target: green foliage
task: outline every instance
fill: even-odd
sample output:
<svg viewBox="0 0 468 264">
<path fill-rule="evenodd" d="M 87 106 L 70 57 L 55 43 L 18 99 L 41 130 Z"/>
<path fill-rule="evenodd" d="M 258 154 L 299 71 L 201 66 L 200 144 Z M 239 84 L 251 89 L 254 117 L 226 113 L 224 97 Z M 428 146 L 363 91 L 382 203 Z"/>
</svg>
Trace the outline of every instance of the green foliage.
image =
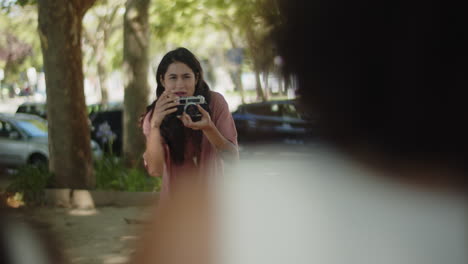
<svg viewBox="0 0 468 264">
<path fill-rule="evenodd" d="M 10 185 L 6 189 L 7 192 L 18 193 L 22 194 L 23 201 L 27 206 L 32 205 L 40 205 L 44 204 L 45 200 L 45 194 L 44 190 L 52 182 L 53 176 L 44 165 L 39 167 L 30 165 L 26 165 L 21 167 L 15 172 L 11 176 L 11 181 Z"/>
<path fill-rule="evenodd" d="M 25 73 L 29 67 L 33 67 L 39 70 L 42 66 L 42 56 L 39 38 L 37 31 L 37 8 L 34 6 L 22 6 L 14 5 L 8 8 L 8 11 L 2 10 L 0 17 L 0 68 L 5 69 L 5 83 L 19 83 L 26 80 Z"/>
<path fill-rule="evenodd" d="M 0 0 L 0 8 L 7 11 L 8 12 L 10 11 L 12 7 L 16 6 L 20 6 L 33 5 L 37 4 L 37 1 L 35 0 Z"/>
<path fill-rule="evenodd" d="M 122 67 L 123 61 L 123 32 L 118 32 L 121 34 L 112 34 L 110 38 L 109 39 L 109 43 L 107 47 L 106 48 L 106 53 L 109 58 L 110 63 L 110 67 L 112 70 L 119 69 Z"/>
<path fill-rule="evenodd" d="M 149 191 L 160 192 L 161 178 L 149 177 L 143 169 L 139 168 L 126 168 L 120 159 L 114 156 L 107 156 L 96 162 L 95 167 L 96 189 L 106 190 L 129 191 L 133 192 L 142 191 Z M 29 165 L 21 167 L 11 175 L 10 183 L 6 189 L 7 192 L 18 193 L 17 197 L 22 197 L 22 201 L 26 206 L 43 205 L 45 202 L 45 189 L 49 186 L 53 185 L 53 174 L 48 171 L 47 167 L 41 166 L 40 167 Z"/>
<path fill-rule="evenodd" d="M 125 9 L 125 0 L 114 0 L 110 1 L 104 0 L 96 2 L 86 14 L 83 20 L 83 49 L 84 59 L 88 72 L 92 69 L 93 74 L 99 74 L 97 67 L 98 62 L 105 66 L 105 70 L 109 72 L 121 68 L 123 60 L 123 13 Z"/>
<path fill-rule="evenodd" d="M 96 162 L 95 167 L 96 189 L 107 190 L 130 191 L 136 192 L 137 191 L 154 191 L 156 192 L 160 190 L 161 180 L 160 178 L 149 177 L 143 169 L 139 168 L 126 168 L 123 163 L 122 160 L 115 156 L 106 156 Z"/>
</svg>

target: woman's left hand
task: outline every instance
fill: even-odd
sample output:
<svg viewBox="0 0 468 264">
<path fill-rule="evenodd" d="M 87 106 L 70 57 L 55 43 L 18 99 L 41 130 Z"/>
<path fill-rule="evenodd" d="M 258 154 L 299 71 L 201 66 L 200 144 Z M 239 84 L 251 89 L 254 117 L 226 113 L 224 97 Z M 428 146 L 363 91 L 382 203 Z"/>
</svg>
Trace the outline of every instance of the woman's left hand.
<svg viewBox="0 0 468 264">
<path fill-rule="evenodd" d="M 198 109 L 202 115 L 202 117 L 200 121 L 194 122 L 189 115 L 184 112 L 182 116 L 179 119 L 183 122 L 184 126 L 195 130 L 203 130 L 210 127 L 212 122 L 211 123 L 211 118 L 208 112 L 199 105 L 197 105 Z"/>
</svg>

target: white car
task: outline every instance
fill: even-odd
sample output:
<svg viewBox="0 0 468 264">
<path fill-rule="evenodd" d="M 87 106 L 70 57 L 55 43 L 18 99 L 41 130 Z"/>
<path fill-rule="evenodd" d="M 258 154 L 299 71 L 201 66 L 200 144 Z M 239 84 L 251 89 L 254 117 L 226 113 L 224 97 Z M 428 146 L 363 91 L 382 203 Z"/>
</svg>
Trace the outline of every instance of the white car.
<svg viewBox="0 0 468 264">
<path fill-rule="evenodd" d="M 37 116 L 28 114 L 20 114 L 0 114 L 0 167 L 15 167 L 28 164 L 38 165 L 41 164 L 47 164 L 49 159 L 47 121 Z M 102 155 L 102 151 L 98 144 L 95 141 L 91 140 L 91 146 L 94 158 L 100 158 Z"/>
</svg>

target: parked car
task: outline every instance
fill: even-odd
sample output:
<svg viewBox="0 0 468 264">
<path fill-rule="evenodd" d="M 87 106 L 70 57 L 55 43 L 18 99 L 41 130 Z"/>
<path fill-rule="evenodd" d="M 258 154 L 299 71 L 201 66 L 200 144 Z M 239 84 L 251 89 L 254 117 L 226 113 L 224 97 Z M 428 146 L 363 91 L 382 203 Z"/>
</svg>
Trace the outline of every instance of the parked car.
<svg viewBox="0 0 468 264">
<path fill-rule="evenodd" d="M 36 115 L 41 117 L 47 120 L 47 110 L 45 102 L 24 102 L 17 107 L 16 113 L 23 113 Z M 114 101 L 106 104 L 102 104 L 96 103 L 87 105 L 87 111 L 89 115 L 98 112 L 114 110 L 123 108 L 123 103 L 118 101 Z"/>
<path fill-rule="evenodd" d="M 87 105 L 88 116 L 89 120 L 91 139 L 97 142 L 104 152 L 109 152 L 108 146 L 108 142 L 100 129 L 104 127 L 106 123 L 115 136 L 112 146 L 112 153 L 116 155 L 120 155 L 122 151 L 122 115 L 123 103 L 118 101 L 114 101 L 107 104 L 91 104 Z M 25 102 L 19 106 L 16 112 L 36 115 L 46 119 L 47 117 L 46 102 Z"/>
<path fill-rule="evenodd" d="M 18 114 L 0 114 L 0 167 L 15 167 L 28 164 L 38 165 L 41 164 L 47 164 L 49 157 L 48 142 L 47 121 L 44 119 L 34 115 L 16 113 Z M 98 158 L 102 156 L 102 151 L 99 145 L 92 139 L 90 143 L 94 158 Z"/>
<path fill-rule="evenodd" d="M 236 111 L 232 113 L 233 118 L 235 122 L 238 133 L 239 141 L 252 140 L 275 140 L 281 138 L 306 138 L 313 135 L 314 123 L 314 119 L 305 115 L 300 111 L 296 100 L 289 99 L 287 100 L 278 100 L 254 103 L 243 104 L 238 107 Z"/>
<path fill-rule="evenodd" d="M 18 106 L 16 113 L 22 113 L 36 115 L 41 117 L 45 119 L 47 119 L 47 111 L 45 102 L 25 102 Z"/>
</svg>

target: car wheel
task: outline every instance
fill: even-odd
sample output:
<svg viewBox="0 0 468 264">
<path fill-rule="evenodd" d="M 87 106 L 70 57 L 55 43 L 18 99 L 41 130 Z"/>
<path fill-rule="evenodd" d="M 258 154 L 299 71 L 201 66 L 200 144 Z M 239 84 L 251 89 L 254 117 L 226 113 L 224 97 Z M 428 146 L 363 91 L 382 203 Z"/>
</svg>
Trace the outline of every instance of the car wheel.
<svg viewBox="0 0 468 264">
<path fill-rule="evenodd" d="M 30 158 L 28 164 L 29 164 L 36 167 L 47 167 L 48 165 L 48 160 L 45 156 L 38 154 L 33 154 Z"/>
</svg>

